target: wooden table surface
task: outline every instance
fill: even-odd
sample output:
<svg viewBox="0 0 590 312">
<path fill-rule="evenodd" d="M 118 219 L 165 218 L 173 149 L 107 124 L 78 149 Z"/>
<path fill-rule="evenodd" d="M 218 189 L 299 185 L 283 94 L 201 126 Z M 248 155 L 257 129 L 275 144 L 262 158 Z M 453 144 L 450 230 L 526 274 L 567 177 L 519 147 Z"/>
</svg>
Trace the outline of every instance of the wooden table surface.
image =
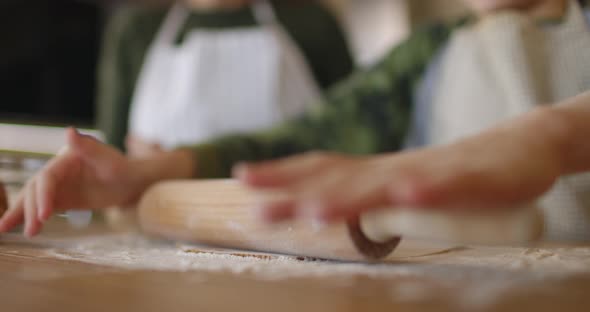
<svg viewBox="0 0 590 312">
<path fill-rule="evenodd" d="M 5 241 L 0 236 L 0 305 L 3 311 L 228 311 L 320 311 L 328 312 L 363 311 L 588 311 L 590 307 L 590 274 L 577 274 L 541 279 L 521 285 L 516 284 L 503 293 L 490 299 L 472 298 L 475 305 L 457 301 L 458 296 L 471 290 L 470 297 L 496 291 L 493 279 L 506 272 L 492 268 L 463 276 L 458 273 L 471 268 L 453 264 L 453 260 L 443 255 L 436 255 L 388 264 L 392 266 L 403 265 L 424 274 L 399 274 L 394 278 L 382 278 L 360 274 L 338 277 L 303 276 L 291 278 L 263 279 L 252 273 L 213 272 L 202 270 L 179 272 L 148 270 L 131 270 L 119 267 L 110 267 L 51 257 L 44 251 L 49 247 L 42 243 Z M 456 260 L 478 250 L 457 251 Z M 108 232 L 107 228 L 101 227 L 97 231 Z M 428 272 L 436 272 L 436 279 Z M 472 292 L 479 287 L 481 292 Z"/>
</svg>

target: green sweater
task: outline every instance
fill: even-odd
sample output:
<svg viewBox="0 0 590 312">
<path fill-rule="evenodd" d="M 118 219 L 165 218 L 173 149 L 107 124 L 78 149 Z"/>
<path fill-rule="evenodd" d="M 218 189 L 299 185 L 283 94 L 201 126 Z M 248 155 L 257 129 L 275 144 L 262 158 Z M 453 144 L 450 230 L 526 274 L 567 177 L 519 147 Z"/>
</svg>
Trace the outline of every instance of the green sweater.
<svg viewBox="0 0 590 312">
<path fill-rule="evenodd" d="M 255 161 L 271 159 L 312 150 L 322 150 L 353 154 L 368 154 L 395 151 L 401 149 L 410 125 L 416 87 L 421 81 L 428 66 L 448 40 L 453 29 L 465 23 L 463 21 L 450 25 L 435 25 L 414 33 L 408 40 L 396 48 L 381 62 L 369 70 L 356 74 L 327 92 L 324 103 L 301 117 L 271 129 L 257 133 L 226 136 L 210 142 L 192 147 L 197 161 L 197 176 L 201 178 L 217 178 L 229 176 L 233 165 L 241 161 Z"/>
<path fill-rule="evenodd" d="M 123 149 L 130 109 L 135 86 L 147 51 L 165 17 L 168 9 L 143 8 L 128 6 L 118 10 L 111 20 L 106 31 L 103 50 L 99 68 L 97 103 L 98 128 L 105 134 L 108 142 Z M 322 6 L 313 2 L 302 4 L 291 4 L 279 1 L 273 1 L 277 17 L 303 52 L 319 85 L 326 88 L 345 78 L 353 69 L 353 62 L 342 31 L 334 17 Z M 218 29 L 254 26 L 256 22 L 250 8 L 229 11 L 193 12 L 178 34 L 177 44 L 182 44 L 185 35 L 193 29 Z"/>
</svg>

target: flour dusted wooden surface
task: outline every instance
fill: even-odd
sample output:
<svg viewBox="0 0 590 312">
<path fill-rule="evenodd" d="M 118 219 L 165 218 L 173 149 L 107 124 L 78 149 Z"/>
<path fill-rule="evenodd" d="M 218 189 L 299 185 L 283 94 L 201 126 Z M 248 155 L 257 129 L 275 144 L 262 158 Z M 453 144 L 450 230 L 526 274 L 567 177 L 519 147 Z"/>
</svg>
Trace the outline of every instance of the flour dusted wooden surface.
<svg viewBox="0 0 590 312">
<path fill-rule="evenodd" d="M 436 254 L 398 258 L 379 264 L 365 264 L 304 259 L 281 255 L 260 256 L 246 251 L 240 252 L 154 240 L 132 233 L 114 233 L 98 223 L 85 231 L 64 230 L 63 221 L 56 220 L 44 235 L 32 241 L 27 241 L 14 234 L 0 237 L 0 301 L 4 311 L 208 311 L 456 311 L 585 311 L 590 305 L 590 247 L 543 246 L 524 248 L 455 248 Z"/>
</svg>

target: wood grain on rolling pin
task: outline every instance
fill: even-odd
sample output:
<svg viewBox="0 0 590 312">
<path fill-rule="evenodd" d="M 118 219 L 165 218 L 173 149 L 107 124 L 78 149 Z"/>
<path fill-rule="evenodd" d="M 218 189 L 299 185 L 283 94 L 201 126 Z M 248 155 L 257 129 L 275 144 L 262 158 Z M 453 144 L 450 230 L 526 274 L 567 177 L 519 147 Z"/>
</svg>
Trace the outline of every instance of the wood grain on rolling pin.
<svg viewBox="0 0 590 312">
<path fill-rule="evenodd" d="M 145 232 L 163 237 L 214 245 L 224 247 L 290 254 L 330 259 L 347 260 L 363 260 L 381 258 L 390 254 L 399 242 L 399 238 L 393 238 L 381 243 L 375 243 L 368 240 L 361 231 L 359 223 L 337 224 L 319 228 L 308 222 L 300 221 L 271 226 L 261 223 L 253 209 L 259 200 L 259 195 L 234 181 L 220 180 L 216 181 L 182 181 L 166 182 L 156 185 L 146 192 L 139 205 L 139 217 L 141 225 Z"/>
</svg>

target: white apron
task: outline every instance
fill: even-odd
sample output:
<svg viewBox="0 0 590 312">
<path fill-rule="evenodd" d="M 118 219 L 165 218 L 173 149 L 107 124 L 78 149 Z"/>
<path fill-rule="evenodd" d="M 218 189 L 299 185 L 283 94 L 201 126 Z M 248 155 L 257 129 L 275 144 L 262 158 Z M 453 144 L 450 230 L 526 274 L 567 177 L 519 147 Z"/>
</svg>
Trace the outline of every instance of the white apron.
<svg viewBox="0 0 590 312">
<path fill-rule="evenodd" d="M 320 92 L 302 53 L 277 21 L 272 7 L 267 1 L 256 1 L 253 6 L 254 14 L 260 26 L 227 30 L 196 30 L 189 33 L 181 45 L 176 45 L 174 40 L 191 12 L 179 4 L 171 9 L 148 53 L 136 87 L 130 115 L 130 134 L 150 143 L 158 144 L 166 149 L 189 144 L 197 144 L 214 137 L 234 132 L 244 132 L 265 128 L 301 113 L 311 105 L 318 103 Z"/>
<path fill-rule="evenodd" d="M 571 1 L 564 21 L 558 24 L 541 26 L 525 16 L 512 12 L 499 14 L 485 19 L 472 27 L 457 31 L 452 37 L 442 63 L 434 95 L 430 119 L 429 140 L 431 144 L 445 144 L 481 131 L 503 120 L 533 109 L 536 105 L 554 103 L 590 90 L 590 34 L 585 16 L 576 1 Z M 574 240 L 590 240 L 590 174 L 582 174 L 562 178 L 548 194 L 541 199 L 540 204 L 545 211 L 547 224 L 546 232 L 548 238 Z"/>
</svg>

